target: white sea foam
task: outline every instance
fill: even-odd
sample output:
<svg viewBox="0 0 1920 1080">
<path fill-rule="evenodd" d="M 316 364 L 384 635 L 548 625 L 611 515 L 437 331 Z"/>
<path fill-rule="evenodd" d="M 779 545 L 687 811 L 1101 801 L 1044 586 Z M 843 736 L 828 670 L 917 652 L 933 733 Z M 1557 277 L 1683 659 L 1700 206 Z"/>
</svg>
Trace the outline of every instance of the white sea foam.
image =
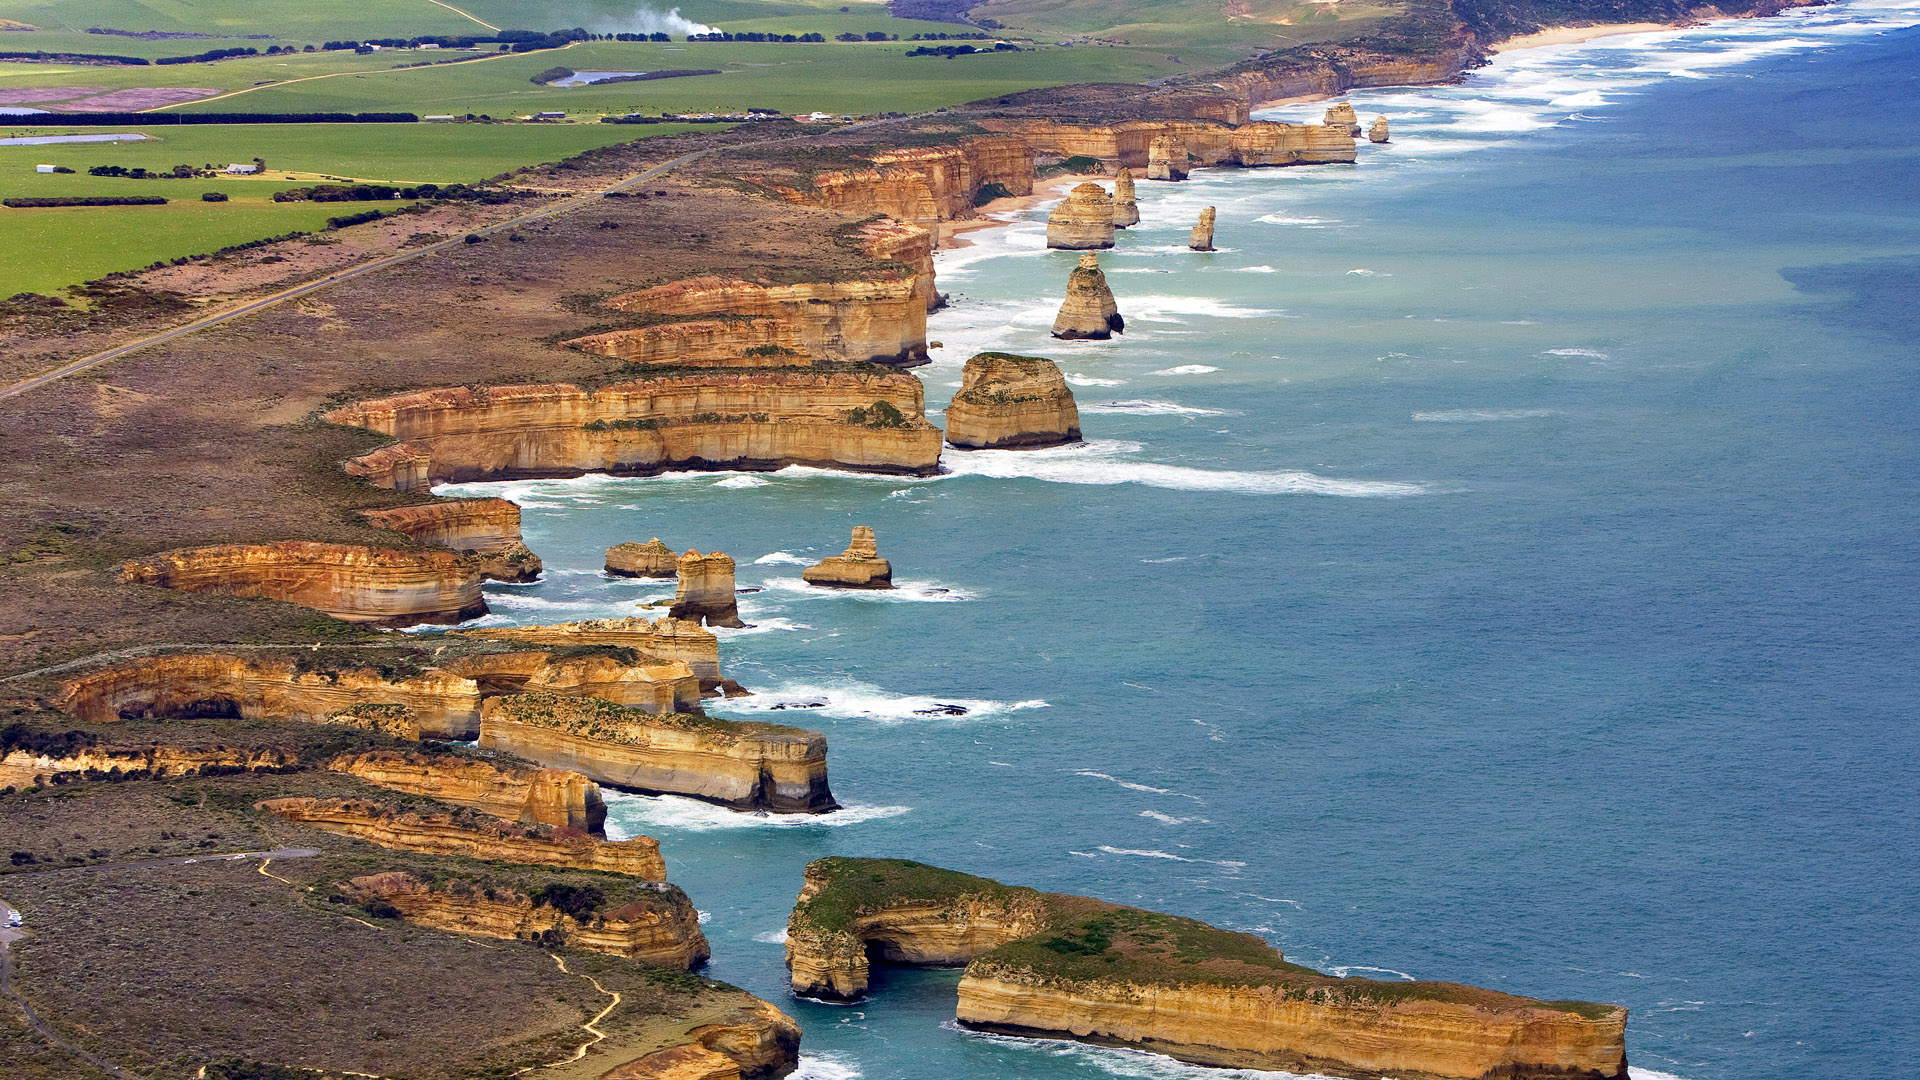
<svg viewBox="0 0 1920 1080">
<path fill-rule="evenodd" d="M 1095 403 L 1083 406 L 1082 411 L 1114 412 L 1147 415 L 1217 416 L 1226 414 L 1222 410 L 1185 406 L 1170 402 L 1147 400 L 1127 400 L 1113 402 Z"/>
<path fill-rule="evenodd" d="M 954 587 L 923 581 L 895 581 L 893 589 L 845 589 L 812 585 L 800 578 L 769 578 L 764 583 L 767 588 L 788 595 L 813 599 L 832 599 L 879 603 L 950 603 L 974 601 L 978 595 Z"/>
<path fill-rule="evenodd" d="M 748 713 L 772 719 L 803 723 L 806 716 L 819 715 L 841 718 L 874 720 L 884 723 L 926 722 L 953 719 L 1001 719 L 1017 712 L 1049 707 L 1047 701 L 1036 699 L 1012 702 L 956 696 L 909 695 L 892 693 L 863 682 L 848 680 L 829 685 L 794 683 L 756 691 L 752 695 L 710 702 L 710 711 Z"/>
<path fill-rule="evenodd" d="M 754 565 L 787 565 L 810 566 L 815 560 L 810 560 L 785 551 L 775 551 L 762 556 L 754 560 Z"/>
<path fill-rule="evenodd" d="M 847 1061 L 844 1055 L 828 1053 L 811 1053 L 800 1055 L 797 1069 L 789 1075 L 789 1080 L 859 1080 L 863 1075 L 859 1068 Z"/>
<path fill-rule="evenodd" d="M 1265 264 L 1253 266 L 1236 268 L 1235 272 L 1269 274 L 1277 272 L 1276 268 Z"/>
<path fill-rule="evenodd" d="M 1149 372 L 1150 375 L 1171 377 L 1185 375 L 1206 374 L 1219 371 L 1219 367 L 1195 364 L 1182 365 Z"/>
<path fill-rule="evenodd" d="M 1088 387 L 1105 387 L 1126 385 L 1126 380 L 1095 377 L 1077 373 L 1066 374 L 1066 381 L 1075 386 Z"/>
<path fill-rule="evenodd" d="M 1237 319 L 1251 319 L 1275 316 L 1280 313 L 1267 309 L 1245 307 L 1215 298 L 1202 296 L 1149 295 L 1128 298 L 1126 314 L 1128 322 L 1182 322 L 1184 317 L 1196 316 Z M 1048 309 L 1050 313 L 1057 313 L 1057 306 Z"/>
<path fill-rule="evenodd" d="M 602 789 L 608 810 L 605 829 L 610 840 L 623 840 L 665 829 L 696 831 L 749 828 L 800 828 L 841 827 L 907 814 L 912 808 L 904 806 L 873 806 L 850 804 L 828 814 L 779 814 L 738 811 L 685 797 L 670 795 L 655 796 L 631 794 Z"/>
<path fill-rule="evenodd" d="M 743 488 L 752 488 L 769 485 L 770 481 L 760 476 L 741 474 L 717 481 L 711 486 L 722 488 L 738 489 Z"/>
<path fill-rule="evenodd" d="M 1302 471 L 1253 472 L 1203 469 L 1130 460 L 1126 457 L 1141 450 L 1140 444 L 1106 440 L 1096 440 L 1074 446 L 1024 451 L 955 451 L 944 454 L 941 461 L 948 473 L 1005 479 L 1024 478 L 1050 482 L 1100 486 L 1133 483 L 1172 490 L 1222 492 L 1255 495 L 1311 494 L 1351 497 L 1403 497 L 1424 494 L 1428 488 L 1416 483 L 1329 478 Z"/>
<path fill-rule="evenodd" d="M 698 924 L 703 925 L 710 923 L 712 916 L 711 911 L 700 910 L 696 909 L 696 918 Z"/>
<path fill-rule="evenodd" d="M 752 936 L 752 940 L 758 942 L 766 944 L 784 944 L 788 939 L 788 931 L 784 927 L 776 930 L 759 933 Z"/>
<path fill-rule="evenodd" d="M 1609 359 L 1609 354 L 1597 350 L 1581 348 L 1563 348 L 1559 349 L 1546 350 L 1543 355 L 1570 357 L 1585 357 L 1599 359 Z"/>
<path fill-rule="evenodd" d="M 1126 789 L 1148 793 L 1170 795 L 1189 799 L 1196 802 L 1204 802 L 1200 797 L 1170 789 L 1161 788 L 1121 779 L 1110 774 L 1089 770 L 1075 770 L 1074 775 L 1105 780 Z"/>
<path fill-rule="evenodd" d="M 1393 276 L 1389 273 L 1363 268 L 1357 268 L 1346 272 L 1348 276 L 1356 276 L 1369 278 L 1384 277 L 1388 277 Z"/>
<path fill-rule="evenodd" d="M 781 617 L 756 617 L 751 618 L 749 626 L 741 628 L 708 627 L 723 639 L 732 636 L 747 636 L 775 632 L 793 632 L 815 629 L 811 625 L 797 622 Z M 744 616 L 743 621 L 748 621 Z"/>
<path fill-rule="evenodd" d="M 1363 972 L 1378 975 L 1390 975 L 1406 981 L 1417 981 L 1415 976 L 1398 970 L 1361 965 L 1345 965 L 1343 966 L 1331 966 L 1325 969 L 1328 973 L 1340 978 L 1348 978 L 1352 972 Z"/>
<path fill-rule="evenodd" d="M 1433 423 L 1474 423 L 1536 418 L 1558 415 L 1557 410 L 1543 409 L 1510 409 L 1506 410 L 1451 410 L 1416 412 L 1410 415 L 1414 421 Z"/>
<path fill-rule="evenodd" d="M 1169 1057 L 1129 1048 L 1100 1046 L 1068 1040 L 1032 1038 L 975 1031 L 948 1020 L 941 1027 L 978 1039 L 1030 1052 L 1038 1056 L 1055 1059 L 1068 1067 L 1090 1067 L 1123 1080 L 1333 1080 L 1320 1074 L 1304 1074 L 1248 1069 L 1226 1069 L 1191 1064 Z"/>
<path fill-rule="evenodd" d="M 1169 825 L 1180 825 L 1192 823 L 1210 823 L 1209 819 L 1202 817 L 1179 817 L 1151 810 L 1140 811 L 1140 816 Z"/>
<path fill-rule="evenodd" d="M 1187 857 L 1155 849 L 1126 849 L 1101 844 L 1096 850 L 1109 854 L 1133 857 L 1160 859 L 1187 863 L 1208 864 L 1231 868 L 1238 868 L 1246 866 L 1246 862 L 1231 860 L 1218 860 Z"/>
<path fill-rule="evenodd" d="M 1277 212 L 1254 218 L 1256 222 L 1269 224 L 1292 225 L 1311 227 L 1320 227 L 1339 223 L 1338 219 L 1325 218 L 1306 216 L 1292 216 Z"/>
</svg>

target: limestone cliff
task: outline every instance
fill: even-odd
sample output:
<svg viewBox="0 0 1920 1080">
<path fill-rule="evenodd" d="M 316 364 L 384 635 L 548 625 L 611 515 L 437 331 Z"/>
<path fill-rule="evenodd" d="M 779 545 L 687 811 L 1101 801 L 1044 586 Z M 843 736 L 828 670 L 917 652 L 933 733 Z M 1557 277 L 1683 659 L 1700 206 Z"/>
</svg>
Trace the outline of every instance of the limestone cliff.
<svg viewBox="0 0 1920 1080">
<path fill-rule="evenodd" d="M 389 626 L 460 622 L 488 612 L 481 593 L 482 573 L 474 558 L 441 549 L 396 549 L 296 541 L 261 544 L 238 544 L 169 551 L 128 561 L 119 575 L 123 584 L 142 584 L 193 592 L 270 598 L 307 606 L 346 621 Z"/>
<path fill-rule="evenodd" d="M 889 561 L 878 556 L 876 539 L 872 527 L 863 525 L 853 527 L 850 544 L 841 555 L 829 557 L 805 569 L 802 574 L 803 580 L 810 584 L 829 587 L 867 589 L 892 589 L 891 568 Z"/>
<path fill-rule="evenodd" d="M 407 921 L 437 929 L 481 937 L 528 939 L 555 932 L 567 945 L 686 970 L 704 963 L 711 954 L 692 905 L 678 888 L 661 882 L 636 890 L 625 902 L 575 916 L 518 891 L 454 879 L 437 884 L 426 883 L 405 872 L 389 872 L 352 878 L 341 890 L 352 900 L 389 905 Z"/>
<path fill-rule="evenodd" d="M 644 793 L 685 795 L 737 808 L 790 813 L 819 813 L 837 809 L 827 784 L 826 738 L 817 732 L 769 724 L 732 722 L 694 714 L 650 714 L 622 708 L 600 700 L 535 693 L 490 699 L 483 711 L 480 744 L 549 766 L 575 770 L 601 783 Z"/>
<path fill-rule="evenodd" d="M 933 257 L 935 237 L 927 228 L 884 217 L 862 223 L 859 234 L 859 248 L 872 257 L 904 264 L 914 271 L 916 293 L 928 312 L 936 310 L 945 303 L 946 297 L 936 291 L 935 267 Z"/>
<path fill-rule="evenodd" d="M 1188 178 L 1188 153 L 1184 141 L 1179 136 L 1157 135 L 1151 141 L 1148 148 L 1146 166 L 1146 176 L 1149 180 L 1172 181 L 1182 181 Z"/>
<path fill-rule="evenodd" d="M 988 185 L 997 185 L 1010 195 L 1031 195 L 1034 175 L 1034 150 L 1019 137 L 997 135 L 966 138 L 949 145 L 881 150 L 867 155 L 873 167 L 820 172 L 808 184 L 774 187 L 792 201 L 847 211 L 880 213 L 904 222 L 946 221 L 973 217 L 976 200 Z"/>
<path fill-rule="evenodd" d="M 479 628 L 455 632 L 467 637 L 514 641 L 535 645 L 568 647 L 607 646 L 632 649 L 639 655 L 686 663 L 705 690 L 722 684 L 717 637 L 696 622 L 670 618 L 651 620 L 631 616 L 538 626 Z"/>
<path fill-rule="evenodd" d="M 804 884 L 789 920 L 786 948 L 792 990 L 799 995 L 849 1002 L 865 995 L 869 981 L 870 955 L 894 963 L 928 966 L 962 966 L 979 954 L 1039 932 L 1046 922 L 1044 896 L 1034 890 L 1002 886 L 995 882 L 903 860 L 825 858 L 807 865 Z"/>
<path fill-rule="evenodd" d="M 498 818 L 596 833 L 601 832 L 607 810 L 597 784 L 579 773 L 560 769 L 507 766 L 453 754 L 430 754 L 394 751 L 375 751 L 338 757 L 326 764 L 329 770 L 348 774 L 377 786 L 476 809 Z"/>
<path fill-rule="evenodd" d="M 1050 212 L 1047 222 L 1047 244 L 1049 248 L 1076 250 L 1111 248 L 1114 243 L 1114 204 L 1106 190 L 1096 183 L 1084 182 L 1071 189 L 1066 199 Z"/>
<path fill-rule="evenodd" d="M 909 373 L 873 369 L 837 370 L 781 368 L 683 373 L 614 384 L 592 390 L 568 384 L 446 388 L 360 402 L 325 414 L 329 422 L 367 428 L 400 439 L 426 466 L 403 473 L 437 483 L 493 479 L 571 476 L 594 472 L 648 476 L 676 469 L 773 469 L 795 464 L 927 476 L 938 470 L 939 432 L 923 418 L 923 385 Z M 386 468 L 385 450 L 349 462 L 347 471 L 377 484 L 402 475 Z"/>
<path fill-rule="evenodd" d="M 288 797 L 265 800 L 256 805 L 278 817 L 306 824 L 330 833 L 360 838 L 390 849 L 441 855 L 454 855 L 489 861 L 618 873 L 653 881 L 665 881 L 666 871 L 657 840 L 644 836 L 616 842 L 597 839 L 579 829 L 517 822 L 463 810 L 455 814 L 404 812 L 371 800 Z"/>
<path fill-rule="evenodd" d="M 1139 223 L 1140 219 L 1137 203 L 1137 196 L 1134 178 L 1129 168 L 1122 166 L 1116 175 L 1112 197 L 1114 209 L 1113 222 L 1116 228 L 1125 228 Z"/>
<path fill-rule="evenodd" d="M 397 739 L 416 741 L 422 738 L 419 715 L 409 706 L 395 703 L 381 702 L 348 706 L 328 714 L 320 722 L 378 733 Z"/>
<path fill-rule="evenodd" d="M 614 576 L 649 578 L 672 578 L 676 576 L 678 558 L 671 549 L 656 537 L 645 543 L 625 542 L 606 549 L 604 564 L 605 572 Z"/>
<path fill-rule="evenodd" d="M 282 750 L 246 750 L 221 746 L 203 747 L 154 744 L 140 747 L 85 747 L 53 754 L 16 748 L 0 756 L 0 789 L 23 789 L 51 784 L 57 776 L 102 777 L 107 778 L 137 776 L 159 778 L 193 776 L 208 772 L 249 771 L 280 772 L 298 767 L 298 755 Z"/>
<path fill-rule="evenodd" d="M 1056 121 L 995 119 L 982 122 L 1015 130 L 1043 150 L 1064 156 L 1081 155 L 1132 168 L 1145 167 L 1148 180 L 1183 180 L 1192 167 L 1251 167 L 1354 162 L 1356 158 L 1352 135 L 1345 127 L 1261 122 L 1232 124 L 1198 120 L 1149 120 L 1100 125 L 1065 124 Z"/>
<path fill-rule="evenodd" d="M 1248 65 L 1250 69 L 1217 76 L 1217 86 L 1238 96 L 1252 109 L 1291 99 L 1334 96 L 1356 88 L 1416 85 L 1449 82 L 1481 61 L 1480 47 L 1471 36 L 1459 36 L 1439 50 L 1421 55 L 1409 55 L 1403 52 L 1374 52 L 1348 48 L 1328 52 L 1318 63 L 1277 66 Z"/>
<path fill-rule="evenodd" d="M 1280 166 L 1355 162 L 1356 152 L 1353 136 L 1342 127 L 1319 125 L 1303 125 L 1257 122 L 1234 129 L 1228 139 L 1226 157 L 1222 164 L 1244 167 Z"/>
<path fill-rule="evenodd" d="M 784 1076 L 796 1069 L 801 1032 L 796 1022 L 769 1003 L 753 997 L 750 1004 L 716 1020 L 691 1028 L 685 1035 L 693 1041 L 649 1053 L 603 1072 L 598 1080 L 729 1080 Z"/>
<path fill-rule="evenodd" d="M 1323 125 L 1344 131 L 1351 136 L 1359 136 L 1361 131 L 1354 108 L 1349 102 L 1335 102 L 1326 109 L 1323 119 Z"/>
<path fill-rule="evenodd" d="M 711 1051 L 697 1044 L 686 1044 L 654 1052 L 604 1072 L 598 1080 L 740 1080 L 741 1074 L 738 1062 L 728 1056 Z"/>
<path fill-rule="evenodd" d="M 1114 333 L 1124 331 L 1124 319 L 1118 312 L 1116 301 L 1095 256 L 1091 252 L 1081 255 L 1079 266 L 1070 273 L 1066 294 L 1052 330 L 1054 338 L 1108 340 Z"/>
<path fill-rule="evenodd" d="M 1209 252 L 1214 251 L 1213 237 L 1216 217 L 1215 207 L 1209 206 L 1203 209 L 1198 222 L 1190 232 L 1189 247 L 1193 251 Z"/>
<path fill-rule="evenodd" d="M 931 286 L 909 270 L 884 270 L 828 281 L 773 283 L 709 276 L 695 277 L 615 296 L 604 303 L 617 310 L 671 316 L 731 316 L 775 319 L 791 326 L 800 346 L 815 357 L 833 361 L 914 364 L 926 361 L 926 295 Z"/>
<path fill-rule="evenodd" d="M 709 367 L 779 367 L 805 363 L 809 360 L 796 327 L 777 318 L 700 319 L 663 323 L 640 328 L 616 330 L 569 340 L 566 346 L 585 352 L 617 358 L 630 365 Z"/>
<path fill-rule="evenodd" d="M 1056 365 L 1048 359 L 1002 353 L 983 353 L 970 358 L 964 368 L 962 389 L 955 394 L 947 409 L 946 441 L 962 449 L 1020 449 L 1059 445 L 1078 441 L 1081 436 L 1077 407 L 1071 391 Z"/>
<path fill-rule="evenodd" d="M 676 564 L 677 592 L 669 612 L 671 618 L 728 628 L 740 628 L 746 625 L 739 618 L 735 589 L 735 564 L 732 558 L 717 550 L 706 554 L 690 549 L 679 557 Z"/>
<path fill-rule="evenodd" d="M 538 579 L 543 564 L 521 540 L 521 508 L 512 502 L 500 498 L 444 499 L 436 502 L 361 513 L 369 523 L 399 532 L 422 544 L 440 546 L 481 556 L 475 563 L 482 577 L 505 582 L 528 582 Z"/>
<path fill-rule="evenodd" d="M 1062 894 L 1043 894 L 901 860 L 825 859 L 812 864 L 789 926 L 789 963 L 796 991 L 845 997 L 862 987 L 869 955 L 906 963 L 965 963 L 956 1016 L 967 1026 L 1010 1033 L 1068 1037 L 1131 1046 L 1208 1065 L 1366 1078 L 1394 1077 L 1418 1080 L 1625 1080 L 1624 1008 L 1583 1002 L 1544 1001 L 1450 983 L 1335 978 L 1289 962 L 1264 939 L 1173 916 Z M 984 915 L 985 932 L 972 932 Z"/>
<path fill-rule="evenodd" d="M 1390 141 L 1388 120 L 1383 116 L 1377 116 L 1369 128 L 1367 134 L 1369 141 L 1376 144 L 1383 144 Z"/>
</svg>

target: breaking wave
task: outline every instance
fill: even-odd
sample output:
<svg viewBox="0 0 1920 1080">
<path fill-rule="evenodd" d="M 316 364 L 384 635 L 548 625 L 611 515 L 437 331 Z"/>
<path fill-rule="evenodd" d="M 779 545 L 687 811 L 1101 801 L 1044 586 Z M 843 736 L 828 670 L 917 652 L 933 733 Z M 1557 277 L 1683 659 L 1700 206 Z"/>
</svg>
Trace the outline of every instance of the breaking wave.
<svg viewBox="0 0 1920 1080">
<path fill-rule="evenodd" d="M 953 452 L 943 455 L 942 464 L 950 474 L 1006 479 L 1025 478 L 1048 482 L 1099 486 L 1132 483 L 1171 490 L 1225 492 L 1254 495 L 1312 494 L 1351 497 L 1402 497 L 1426 494 L 1427 487 L 1416 483 L 1329 478 L 1302 471 L 1255 472 L 1207 469 L 1128 460 L 1123 457 L 1141 450 L 1140 444 L 1106 440 L 1097 440 L 1072 446 L 1038 450 Z"/>
<path fill-rule="evenodd" d="M 749 828 L 808 828 L 841 827 L 907 814 L 913 808 L 905 806 L 873 806 L 850 804 L 828 814 L 779 814 L 733 810 L 691 798 L 671 795 L 649 796 L 603 789 L 602 794 L 607 806 L 606 832 L 610 840 L 623 840 L 665 829 L 700 831 Z"/>
<path fill-rule="evenodd" d="M 873 685 L 851 680 L 835 685 L 789 684 L 711 703 L 707 707 L 714 712 L 738 712 L 805 726 L 805 718 L 814 715 L 895 723 L 948 719 L 999 719 L 1019 711 L 1049 707 L 1047 701 L 1036 699 L 1012 702 L 961 697 L 892 694 Z"/>
<path fill-rule="evenodd" d="M 1411 419 L 1418 422 L 1437 423 L 1474 423 L 1537 418 L 1558 415 L 1558 411 L 1549 409 L 1512 409 L 1508 410 L 1452 410 L 1417 412 L 1411 414 Z"/>
</svg>

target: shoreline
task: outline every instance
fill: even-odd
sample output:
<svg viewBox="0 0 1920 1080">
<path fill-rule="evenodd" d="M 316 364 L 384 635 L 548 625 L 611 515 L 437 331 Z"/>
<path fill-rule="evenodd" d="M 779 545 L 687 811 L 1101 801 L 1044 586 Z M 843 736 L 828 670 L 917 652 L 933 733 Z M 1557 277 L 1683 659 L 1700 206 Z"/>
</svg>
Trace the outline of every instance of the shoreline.
<svg viewBox="0 0 1920 1080">
<path fill-rule="evenodd" d="M 1014 212 L 1036 208 L 1042 203 L 1061 197 L 1073 187 L 1085 182 L 1113 182 L 1113 176 L 1104 173 L 1063 175 L 1036 182 L 1032 194 L 995 199 L 978 208 L 979 217 L 957 221 L 936 223 L 935 252 L 961 250 L 975 245 L 965 234 L 986 229 L 1005 226 L 1012 223 L 993 219 L 987 216 L 993 213 Z"/>
<path fill-rule="evenodd" d="M 1604 37 L 1629 34 L 1646 33 L 1683 29 L 1699 23 L 1642 23 L 1602 24 L 1583 27 L 1557 27 L 1515 37 L 1489 46 L 1487 51 L 1490 55 L 1558 45 L 1579 43 Z"/>
</svg>

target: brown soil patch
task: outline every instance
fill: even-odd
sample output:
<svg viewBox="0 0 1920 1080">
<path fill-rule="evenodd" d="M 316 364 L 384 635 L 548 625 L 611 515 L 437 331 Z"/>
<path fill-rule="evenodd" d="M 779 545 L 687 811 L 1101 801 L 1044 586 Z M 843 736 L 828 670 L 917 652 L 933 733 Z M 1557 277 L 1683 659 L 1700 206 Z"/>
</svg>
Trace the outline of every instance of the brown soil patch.
<svg viewBox="0 0 1920 1080">
<path fill-rule="evenodd" d="M 0 104 L 9 105 L 61 102 L 80 97 L 104 94 L 109 92 L 107 88 L 93 87 L 57 86 L 59 87 L 17 88 L 0 89 Z"/>
<path fill-rule="evenodd" d="M 71 101 L 66 106 L 67 111 L 82 112 L 107 112 L 136 111 L 161 106 L 185 103 L 216 95 L 221 91 L 211 88 L 152 87 L 148 88 L 130 88 Z"/>
</svg>

